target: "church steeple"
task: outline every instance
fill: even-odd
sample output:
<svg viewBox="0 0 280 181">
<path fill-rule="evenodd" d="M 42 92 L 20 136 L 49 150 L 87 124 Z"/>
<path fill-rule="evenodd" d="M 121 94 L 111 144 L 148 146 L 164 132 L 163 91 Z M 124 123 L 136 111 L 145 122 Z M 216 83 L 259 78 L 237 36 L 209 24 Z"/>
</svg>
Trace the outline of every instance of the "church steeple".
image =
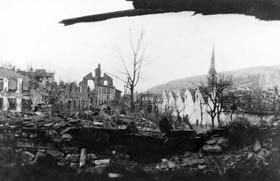
<svg viewBox="0 0 280 181">
<path fill-rule="evenodd" d="M 212 51 L 211 61 L 210 68 L 208 73 L 209 75 L 212 74 L 216 74 L 215 63 L 215 53 L 214 46 L 213 44 Z"/>
<path fill-rule="evenodd" d="M 215 67 L 215 55 L 214 44 L 212 48 L 212 53 L 210 67 L 208 73 L 208 84 L 214 86 L 214 85 L 217 80 L 217 73 Z"/>
</svg>

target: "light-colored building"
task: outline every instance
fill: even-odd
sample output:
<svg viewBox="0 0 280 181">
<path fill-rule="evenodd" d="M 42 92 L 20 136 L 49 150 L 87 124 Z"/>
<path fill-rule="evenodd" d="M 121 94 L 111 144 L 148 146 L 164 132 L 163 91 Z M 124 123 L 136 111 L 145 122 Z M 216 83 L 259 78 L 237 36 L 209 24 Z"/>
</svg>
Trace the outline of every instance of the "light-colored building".
<svg viewBox="0 0 280 181">
<path fill-rule="evenodd" d="M 0 109 L 3 111 L 12 111 L 19 112 L 29 110 L 31 109 L 31 105 L 32 103 L 30 95 L 29 80 L 27 77 L 15 72 L 15 71 L 2 68 L 0 68 Z"/>
</svg>

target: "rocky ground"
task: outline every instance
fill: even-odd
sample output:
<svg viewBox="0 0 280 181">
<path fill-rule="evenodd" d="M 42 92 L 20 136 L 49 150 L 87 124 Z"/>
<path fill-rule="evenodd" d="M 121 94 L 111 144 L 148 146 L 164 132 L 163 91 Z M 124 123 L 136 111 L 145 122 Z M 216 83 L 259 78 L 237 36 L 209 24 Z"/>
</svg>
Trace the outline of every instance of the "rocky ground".
<svg viewBox="0 0 280 181">
<path fill-rule="evenodd" d="M 47 116 L 39 112 L 37 113 L 20 114 L 6 113 L 1 115 L 0 130 L 0 180 L 97 180 L 280 180 L 280 129 L 277 124 L 273 126 L 251 127 L 247 124 L 238 122 L 229 126 L 226 133 L 221 134 L 223 129 L 205 134 L 200 133 L 195 135 L 200 137 L 203 143 L 198 151 L 193 151 L 185 150 L 182 152 L 170 155 L 166 155 L 156 160 L 151 160 L 148 158 L 144 161 L 137 161 L 123 145 L 114 145 L 108 146 L 102 151 L 79 146 L 75 142 L 70 130 L 74 128 L 91 128 L 102 127 L 119 130 L 128 127 L 130 120 L 134 121 L 137 128 L 145 134 L 149 134 L 152 137 L 161 136 L 156 125 L 150 121 L 140 117 L 122 116 L 115 117 L 104 114 L 94 115 L 94 113 L 90 113 L 65 117 L 60 115 L 54 116 Z M 99 138 L 105 142 L 106 137 Z M 137 134 L 132 131 L 128 134 Z M 170 139 L 166 137 L 164 141 Z"/>
</svg>

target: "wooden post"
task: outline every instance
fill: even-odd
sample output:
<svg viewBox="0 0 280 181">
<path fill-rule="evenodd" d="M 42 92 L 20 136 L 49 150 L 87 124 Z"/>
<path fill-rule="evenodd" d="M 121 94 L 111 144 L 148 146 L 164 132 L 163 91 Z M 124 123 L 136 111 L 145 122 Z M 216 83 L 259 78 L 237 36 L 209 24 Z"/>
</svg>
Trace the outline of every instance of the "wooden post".
<svg viewBox="0 0 280 181">
<path fill-rule="evenodd" d="M 85 166 L 86 162 L 87 155 L 86 150 L 87 149 L 83 148 L 81 150 L 80 160 L 79 167 L 81 167 Z"/>
</svg>

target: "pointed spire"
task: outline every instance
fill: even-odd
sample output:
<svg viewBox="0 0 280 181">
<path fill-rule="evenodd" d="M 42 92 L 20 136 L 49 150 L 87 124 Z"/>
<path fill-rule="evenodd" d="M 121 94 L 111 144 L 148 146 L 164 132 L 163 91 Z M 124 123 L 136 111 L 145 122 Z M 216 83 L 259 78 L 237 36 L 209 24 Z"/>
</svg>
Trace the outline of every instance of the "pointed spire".
<svg viewBox="0 0 280 181">
<path fill-rule="evenodd" d="M 208 84 L 212 86 L 213 87 L 215 82 L 217 81 L 217 73 L 215 67 L 215 53 L 214 46 L 213 44 L 212 53 L 210 68 L 208 74 Z"/>
<path fill-rule="evenodd" d="M 215 52 L 214 45 L 213 43 L 212 52 L 211 61 L 210 68 L 208 73 L 211 74 L 216 74 L 215 63 Z"/>
<path fill-rule="evenodd" d="M 215 53 L 214 46 L 213 44 L 212 51 L 211 64 L 210 69 L 215 69 Z"/>
</svg>

